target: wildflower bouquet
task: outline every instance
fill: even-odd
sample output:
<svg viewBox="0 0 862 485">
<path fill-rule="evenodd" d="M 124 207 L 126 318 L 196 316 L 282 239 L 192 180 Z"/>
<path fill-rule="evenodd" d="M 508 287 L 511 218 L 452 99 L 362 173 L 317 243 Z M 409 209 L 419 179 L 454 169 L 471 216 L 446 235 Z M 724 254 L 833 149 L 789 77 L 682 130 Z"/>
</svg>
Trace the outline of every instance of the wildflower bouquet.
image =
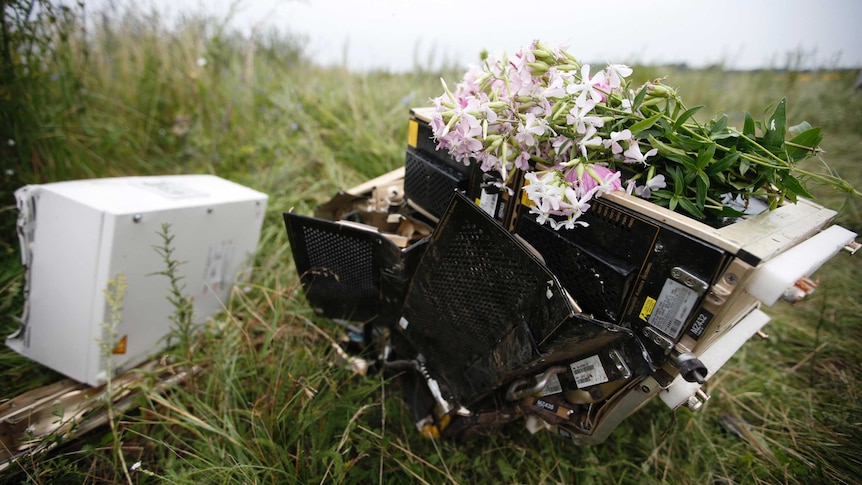
<svg viewBox="0 0 862 485">
<path fill-rule="evenodd" d="M 552 49 L 537 41 L 509 58 L 484 57 L 482 66 L 470 69 L 453 91 L 443 82 L 445 93 L 432 101 L 436 107 L 430 124 L 439 147 L 464 164 L 478 163 L 483 171 L 499 173 L 501 186 L 510 188 L 516 172 L 524 171 L 526 196 L 533 202 L 531 209 L 540 224 L 547 222 L 555 229 L 587 225 L 578 218 L 588 209 L 590 200 L 612 190 L 622 190 L 700 219 L 710 216 L 733 217 L 742 215 L 752 197 L 764 198 L 770 209 L 799 196 L 810 197 L 801 180 L 812 177 L 859 194 L 837 177 L 806 172 L 797 167 L 798 162 L 817 154 L 822 132 L 806 122 L 787 128 L 785 99 L 780 101 L 765 122 L 757 122 L 747 113 L 742 131 L 729 126 L 724 113 L 705 123 L 698 123 L 693 116 L 702 106 L 687 108 L 674 90 L 658 80 L 634 88 L 628 79 L 633 69 L 616 63 L 596 71 L 561 48 Z M 785 140 L 788 130 L 793 139 Z"/>
</svg>

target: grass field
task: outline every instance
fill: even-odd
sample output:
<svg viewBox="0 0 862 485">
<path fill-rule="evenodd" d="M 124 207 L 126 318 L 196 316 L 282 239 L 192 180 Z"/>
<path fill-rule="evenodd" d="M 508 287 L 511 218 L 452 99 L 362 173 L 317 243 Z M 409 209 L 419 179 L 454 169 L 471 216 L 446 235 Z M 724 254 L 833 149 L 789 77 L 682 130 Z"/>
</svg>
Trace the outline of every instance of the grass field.
<svg viewBox="0 0 862 485">
<path fill-rule="evenodd" d="M 862 472 L 862 310 L 858 282 L 862 280 L 862 263 L 841 254 L 820 269 L 821 285 L 808 301 L 770 307 L 769 340 L 752 339 L 708 385 L 712 398 L 699 413 L 669 411 L 660 401 L 652 402 L 621 425 L 603 445 L 578 448 L 546 434 L 531 435 L 519 425 L 506 427 L 488 440 L 462 444 L 424 439 L 416 432 L 394 385 L 377 376 L 362 377 L 342 368 L 328 340 L 341 338 L 340 326 L 315 318 L 302 298 L 280 214 L 291 208 L 306 214 L 340 188 L 351 186 L 403 164 L 409 107 L 425 105 L 441 92 L 439 77 L 455 82 L 463 73 L 454 69 L 397 74 L 382 72 L 360 74 L 316 65 L 299 40 L 278 33 L 246 38 L 230 31 L 220 19 L 191 18 L 171 28 L 155 15 L 117 11 L 83 26 L 76 10 L 51 8 L 45 24 L 23 19 L 24 1 L 4 3 L 0 144 L 0 337 L 13 332 L 22 304 L 23 271 L 18 261 L 13 190 L 28 183 L 125 175 L 212 173 L 267 193 L 271 197 L 249 292 L 234 291 L 227 313 L 168 352 L 178 368 L 195 365 L 203 370 L 164 396 L 146 388 L 138 407 L 106 427 L 44 455 L 18 461 L 0 479 L 4 483 L 737 483 L 855 483 Z M 750 72 L 643 66 L 634 68 L 637 82 L 666 75 L 690 106 L 704 103 L 706 117 L 723 109 L 738 127 L 746 110 L 759 119 L 772 102 L 787 97 L 789 124 L 805 120 L 825 131 L 823 160 L 847 181 L 862 187 L 862 93 L 853 89 L 857 72 L 781 70 Z M 0 401 L 58 379 L 59 375 L 4 349 L 0 349 Z M 837 222 L 858 233 L 862 230 L 862 204 L 826 187 L 812 187 L 818 201 L 839 210 Z M 743 425 L 741 437 L 725 431 L 728 418 Z"/>
</svg>

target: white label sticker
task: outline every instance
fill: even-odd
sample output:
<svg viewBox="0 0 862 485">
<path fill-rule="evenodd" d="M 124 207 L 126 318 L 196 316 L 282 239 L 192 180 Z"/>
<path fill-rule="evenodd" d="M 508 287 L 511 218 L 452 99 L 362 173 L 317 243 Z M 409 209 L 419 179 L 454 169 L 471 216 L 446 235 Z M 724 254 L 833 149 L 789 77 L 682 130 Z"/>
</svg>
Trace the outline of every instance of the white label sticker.
<svg viewBox="0 0 862 485">
<path fill-rule="evenodd" d="M 402 316 L 399 321 L 399 324 L 402 329 L 402 330 L 406 330 L 409 324 L 408 320 Z"/>
<path fill-rule="evenodd" d="M 553 374 L 549 379 L 547 383 L 540 393 L 542 397 L 563 392 L 562 391 L 562 387 L 559 379 L 557 375 Z M 542 375 L 540 374 L 535 376 L 537 379 Z"/>
<path fill-rule="evenodd" d="M 499 195 L 500 194 L 489 194 L 483 189 L 481 193 L 479 205 L 481 209 L 491 216 L 495 218 L 495 212 Z"/>
<path fill-rule="evenodd" d="M 570 364 L 570 368 L 577 384 L 578 388 L 583 388 L 603 383 L 608 381 L 607 375 L 602 365 L 598 354 Z"/>
<path fill-rule="evenodd" d="M 667 279 L 648 321 L 649 324 L 674 339 L 678 336 L 686 320 L 697 302 L 698 294 L 693 290 L 675 281 Z"/>
<path fill-rule="evenodd" d="M 235 243 L 229 240 L 210 245 L 208 249 L 203 276 L 204 287 L 202 293 L 206 294 L 211 291 L 217 293 L 224 291 L 231 282 L 232 278 L 229 272 L 235 249 Z"/>
</svg>

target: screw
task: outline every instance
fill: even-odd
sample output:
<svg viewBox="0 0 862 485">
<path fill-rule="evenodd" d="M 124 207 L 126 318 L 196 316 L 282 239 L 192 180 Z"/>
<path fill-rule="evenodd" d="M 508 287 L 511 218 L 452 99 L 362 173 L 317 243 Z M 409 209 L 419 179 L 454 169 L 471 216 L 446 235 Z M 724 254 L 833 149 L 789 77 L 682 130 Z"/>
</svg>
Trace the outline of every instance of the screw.
<svg viewBox="0 0 862 485">
<path fill-rule="evenodd" d="M 139 213 L 137 213 L 133 215 L 133 222 L 137 223 L 141 221 L 143 216 Z"/>
<path fill-rule="evenodd" d="M 736 285 L 738 282 L 738 276 L 733 273 L 728 273 L 724 276 L 724 280 L 729 284 L 732 285 Z"/>
<path fill-rule="evenodd" d="M 654 252 L 658 253 L 662 251 L 664 248 L 663 244 L 659 242 L 655 244 L 654 248 Z"/>
<path fill-rule="evenodd" d="M 691 396 L 687 402 L 684 404 L 692 411 L 697 411 L 702 407 L 704 403 L 699 399 L 695 396 Z"/>
</svg>

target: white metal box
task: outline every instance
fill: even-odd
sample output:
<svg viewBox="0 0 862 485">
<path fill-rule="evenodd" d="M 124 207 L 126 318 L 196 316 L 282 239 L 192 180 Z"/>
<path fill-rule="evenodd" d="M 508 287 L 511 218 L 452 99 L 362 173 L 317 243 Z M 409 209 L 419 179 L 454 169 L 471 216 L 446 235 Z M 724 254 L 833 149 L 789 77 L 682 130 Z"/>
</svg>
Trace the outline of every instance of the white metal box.
<svg viewBox="0 0 862 485">
<path fill-rule="evenodd" d="M 175 309 L 169 301 L 169 277 L 155 273 L 166 270 L 164 259 L 155 248 L 164 246 L 161 226 L 168 223 L 174 251 L 171 259 L 182 262 L 178 268 L 184 295 L 193 300 L 195 322 L 201 322 L 224 307 L 237 274 L 250 268 L 251 258 L 257 247 L 268 198 L 265 194 L 212 175 L 165 176 L 109 178 L 24 186 L 15 192 L 19 210 L 18 225 L 22 262 L 26 268 L 26 302 L 20 330 L 6 339 L 9 348 L 81 382 L 96 386 L 106 382 L 107 356 L 100 342 L 108 341 L 104 324 L 110 317 L 105 293 L 110 282 L 122 274 L 127 281 L 121 320 L 116 330 L 111 366 L 117 373 L 137 365 L 161 349 L 171 328 L 170 317 Z"/>
</svg>

